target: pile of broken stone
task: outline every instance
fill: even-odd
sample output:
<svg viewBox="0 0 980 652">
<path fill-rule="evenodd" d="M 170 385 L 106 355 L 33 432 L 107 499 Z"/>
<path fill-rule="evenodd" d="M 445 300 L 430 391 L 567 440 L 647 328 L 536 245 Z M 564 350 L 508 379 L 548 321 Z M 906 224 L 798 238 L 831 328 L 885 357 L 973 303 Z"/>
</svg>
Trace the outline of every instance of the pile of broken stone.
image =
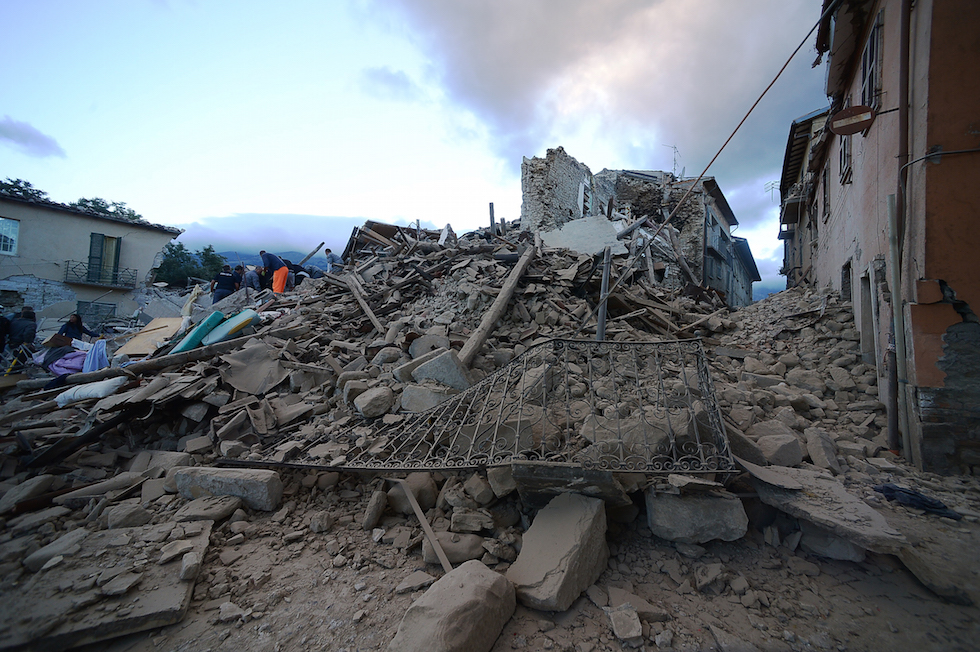
<svg viewBox="0 0 980 652">
<path fill-rule="evenodd" d="M 627 647 L 715 642 L 724 649 L 732 637 L 721 623 L 709 627 L 711 639 L 664 624 L 677 617 L 677 609 L 622 586 L 597 586 L 600 575 L 621 567 L 624 552 L 606 539 L 615 532 L 642 531 L 696 560 L 711 541 L 737 541 L 759 532 L 766 545 L 786 552 L 789 566 L 806 575 L 811 559 L 860 560 L 870 553 L 896 555 L 929 587 L 958 603 L 972 600 L 971 591 L 930 567 L 880 513 L 892 510 L 873 486 L 893 482 L 930 493 L 971 523 L 980 516 L 976 483 L 969 478 L 939 478 L 917 472 L 887 447 L 874 368 L 862 361 L 850 306 L 828 291 L 789 290 L 734 313 L 638 282 L 620 293 L 654 320 L 659 332 L 637 316 L 611 321 L 606 338 L 625 341 L 698 334 L 703 336 L 730 446 L 747 472 L 731 477 L 615 473 L 615 480 L 633 504 L 612 506 L 569 487 L 543 500 L 520 489 L 507 465 L 459 473 L 423 471 L 408 474 L 404 486 L 369 472 L 338 471 L 350 434 L 372 422 L 392 425 L 473 385 L 543 339 L 573 336 L 592 306 L 575 292 L 591 275 L 592 258 L 562 250 L 540 251 L 507 309 L 469 366 L 458 357 L 510 271 L 487 247 L 462 242 L 410 258 L 363 254 L 355 275 L 308 282 L 278 300 L 280 316 L 228 350 L 157 368 L 110 397 L 41 410 L 50 394 L 24 392 L 5 401 L 4 493 L 0 499 L 0 582 L 11 607 L 0 618 L 1 647 L 77 645 L 178 623 L 193 605 L 217 623 L 243 623 L 265 617 L 284 596 L 257 592 L 273 578 L 269 571 L 233 576 L 228 570 L 241 558 L 243 544 L 261 539 L 287 558 L 312 550 L 337 570 L 376 567 L 391 571 L 394 592 L 419 595 L 399 623 L 386 622 L 391 649 L 491 649 L 519 603 L 530 609 L 564 613 L 584 595 L 607 613 L 606 631 Z M 776 596 L 724 571 L 721 563 L 692 568 L 663 558 L 650 571 L 668 574 L 680 594 L 728 591 L 752 614 L 775 607 Z M 95 440 L 30 467 L 44 450 L 92 429 L 92 414 L 107 422 L 112 414 L 126 417 Z M 367 605 L 351 614 L 354 623 L 371 617 Z"/>
</svg>

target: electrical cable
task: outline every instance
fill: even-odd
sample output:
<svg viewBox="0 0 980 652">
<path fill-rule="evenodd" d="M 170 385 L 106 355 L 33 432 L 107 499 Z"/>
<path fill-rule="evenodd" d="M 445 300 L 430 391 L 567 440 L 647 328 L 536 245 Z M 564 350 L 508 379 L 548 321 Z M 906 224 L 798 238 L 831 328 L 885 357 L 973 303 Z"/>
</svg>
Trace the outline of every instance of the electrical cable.
<svg viewBox="0 0 980 652">
<path fill-rule="evenodd" d="M 773 86 L 827 15 L 837 8 L 838 2 L 831 2 L 814 25 L 793 51 L 774 77 L 751 106 L 737 125 L 719 149 L 685 193 L 672 211 L 651 237 L 653 241 L 678 213 L 680 209 L 705 175 L 708 170 L 717 159 L 767 93 Z M 578 335 L 597 313 L 599 306 L 603 305 L 628 275 L 624 272 L 600 299 L 595 308 L 593 308 L 576 331 L 574 335 Z"/>
</svg>

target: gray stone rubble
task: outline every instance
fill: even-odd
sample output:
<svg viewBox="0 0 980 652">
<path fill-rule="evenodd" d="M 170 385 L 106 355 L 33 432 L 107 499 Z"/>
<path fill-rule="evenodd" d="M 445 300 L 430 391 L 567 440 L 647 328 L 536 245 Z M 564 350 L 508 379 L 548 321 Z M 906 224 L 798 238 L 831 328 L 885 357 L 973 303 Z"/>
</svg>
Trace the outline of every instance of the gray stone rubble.
<svg viewBox="0 0 980 652">
<path fill-rule="evenodd" d="M 929 635 L 963 650 L 975 639 L 980 567 L 955 552 L 975 549 L 980 530 L 980 485 L 973 476 L 942 477 L 917 471 L 887 446 L 885 413 L 873 366 L 863 361 L 850 307 L 831 293 L 789 289 L 746 308 L 699 323 L 730 445 L 750 472 L 723 476 L 611 474 L 618 500 L 583 496 L 571 484 L 526 501 L 527 488 L 508 463 L 467 470 L 421 469 L 402 474 L 454 570 L 448 574 L 401 486 L 378 474 L 341 472 L 351 442 L 367 435 L 366 423 L 393 423 L 438 404 L 499 369 L 540 338 L 571 335 L 587 308 L 570 290 L 591 262 L 567 251 L 547 250 L 471 366 L 462 365 L 458 353 L 508 272 L 487 250 L 474 250 L 449 259 L 432 281 L 433 293 L 393 288 L 409 275 L 394 262 L 380 257 L 361 271 L 366 292 L 388 287 L 389 297 L 369 295 L 388 328 L 376 333 L 332 282 L 316 282 L 281 301 L 289 306 L 272 326 L 283 336 L 250 337 L 249 364 L 265 364 L 255 394 L 238 387 L 236 354 L 167 368 L 99 404 L 107 411 L 139 407 L 133 418 L 55 464 L 26 468 L 17 443 L 6 444 L 0 497 L 0 591 L 13 607 L 0 613 L 0 649 L 77 645 L 129 635 L 146 637 L 142 649 L 190 644 L 170 623 L 197 619 L 209 626 L 201 649 L 233 643 L 249 651 L 282 636 L 289 649 L 503 650 L 528 648 L 587 652 L 623 649 L 734 650 L 926 649 Z M 888 502 L 872 488 L 889 481 L 939 499 L 963 518 L 958 522 Z M 78 432 L 86 413 L 70 407 L 26 416 L 8 423 L 4 435 L 57 425 L 58 432 Z M 650 291 L 678 324 L 694 323 L 717 308 Z M 922 617 L 892 606 L 885 619 L 867 596 L 895 592 L 921 597 Z M 622 319 L 606 330 L 614 341 L 659 338 L 636 319 Z M 0 417 L 42 404 L 23 395 L 6 399 Z M 450 250 L 422 247 L 421 260 L 435 267 Z M 292 468 L 300 460 L 315 459 L 321 468 Z M 56 438 L 46 434 L 30 441 L 38 449 Z M 391 299 L 403 290 L 414 302 Z M 898 632 L 912 637 L 896 647 Z"/>
</svg>

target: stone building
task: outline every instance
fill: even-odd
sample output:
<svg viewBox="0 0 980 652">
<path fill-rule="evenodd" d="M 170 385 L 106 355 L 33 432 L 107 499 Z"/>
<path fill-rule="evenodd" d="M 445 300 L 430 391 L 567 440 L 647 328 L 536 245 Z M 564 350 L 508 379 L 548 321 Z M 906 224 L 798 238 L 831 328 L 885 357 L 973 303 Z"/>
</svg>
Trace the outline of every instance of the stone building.
<svg viewBox="0 0 980 652">
<path fill-rule="evenodd" d="M 826 59 L 829 107 L 798 119 L 791 127 L 783 169 L 780 237 L 785 241 L 784 267 L 788 286 L 832 287 L 852 302 L 864 361 L 877 366 L 881 398 L 888 403 L 893 420 L 892 433 L 918 467 L 945 472 L 966 468 L 980 460 L 980 325 L 975 314 L 980 300 L 980 231 L 976 226 L 978 202 L 974 188 L 980 175 L 980 139 L 976 110 L 980 103 L 980 76 L 962 72 L 980 70 L 980 3 L 964 0 L 825 0 L 816 46 Z M 882 363 L 895 354 L 895 364 Z"/>
<path fill-rule="evenodd" d="M 74 312 L 81 313 L 86 324 L 97 324 L 109 317 L 129 314 L 138 307 L 132 295 L 158 263 L 163 247 L 181 233 L 180 229 L 94 213 L 46 200 L 33 199 L 4 193 L 0 195 L 0 303 L 8 313 L 25 305 L 32 306 L 41 318 L 61 319 Z"/>
<path fill-rule="evenodd" d="M 602 234 L 610 233 L 615 253 L 625 253 L 625 248 L 615 240 L 615 234 L 636 220 L 648 217 L 655 225 L 663 222 L 690 189 L 694 179 L 680 179 L 666 171 L 605 170 L 593 175 L 589 168 L 558 148 L 548 150 L 545 158 L 525 158 L 522 167 L 523 199 L 520 228 L 542 233 L 546 243 L 553 243 L 590 253 L 601 250 Z M 735 307 L 752 304 L 752 282 L 761 280 L 747 241 L 732 234 L 738 222 L 714 177 L 703 177 L 670 223 L 675 230 L 680 251 L 694 277 L 690 279 L 675 259 L 664 262 L 661 282 L 676 289 L 690 283 L 722 292 L 728 305 Z"/>
</svg>

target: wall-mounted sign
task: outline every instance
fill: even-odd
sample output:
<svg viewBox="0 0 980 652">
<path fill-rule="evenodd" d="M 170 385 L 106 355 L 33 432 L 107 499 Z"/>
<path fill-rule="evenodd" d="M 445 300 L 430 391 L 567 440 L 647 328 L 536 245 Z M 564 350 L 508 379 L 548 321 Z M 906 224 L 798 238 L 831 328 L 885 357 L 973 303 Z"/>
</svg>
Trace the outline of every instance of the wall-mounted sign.
<svg viewBox="0 0 980 652">
<path fill-rule="evenodd" d="M 875 116 L 874 110 L 870 107 L 861 105 L 846 108 L 836 113 L 829 121 L 830 130 L 837 135 L 851 135 L 865 130 L 873 123 Z"/>
</svg>

